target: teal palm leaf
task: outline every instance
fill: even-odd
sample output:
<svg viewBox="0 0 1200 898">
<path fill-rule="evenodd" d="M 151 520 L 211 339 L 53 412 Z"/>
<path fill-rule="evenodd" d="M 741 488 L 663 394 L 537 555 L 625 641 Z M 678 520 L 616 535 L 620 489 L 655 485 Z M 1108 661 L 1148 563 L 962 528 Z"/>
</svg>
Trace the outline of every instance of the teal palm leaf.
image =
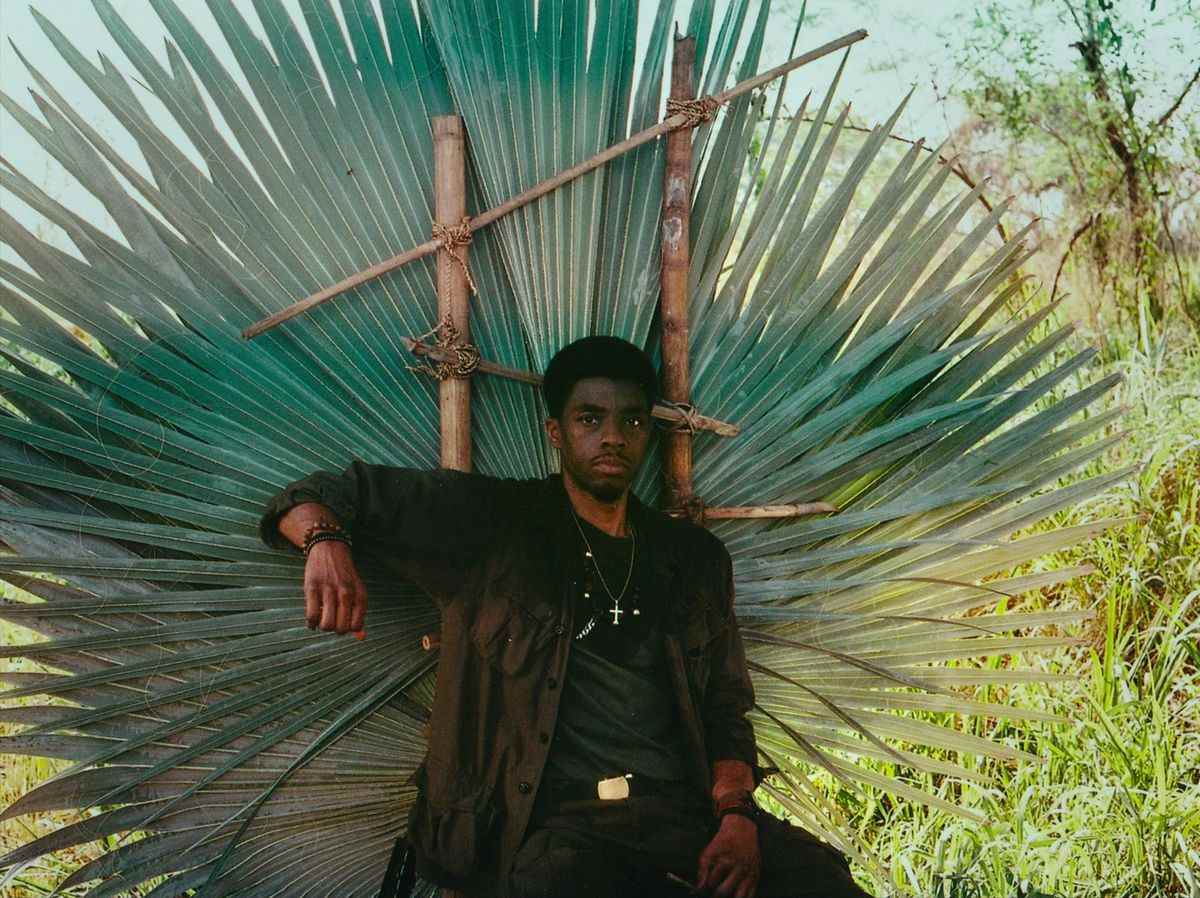
<svg viewBox="0 0 1200 898">
<path fill-rule="evenodd" d="M 254 0 L 255 28 L 244 4 L 207 0 L 232 56 L 210 48 L 175 0 L 151 0 L 169 35 L 164 65 L 106 0 L 93 2 L 126 60 L 90 62 L 48 18 L 39 20 L 56 49 L 140 148 L 141 161 L 129 161 L 24 58 L 34 85 L 32 107 L 0 95 L 5 110 L 106 209 L 120 233 L 104 233 L 6 164 L 0 185 L 68 237 L 77 253 L 63 252 L 0 210 L 3 241 L 22 264 L 0 260 L 0 541 L 0 576 L 34 598 L 0 605 L 0 615 L 46 637 L 1 652 L 38 661 L 47 673 L 5 673 L 6 698 L 41 700 L 0 710 L 21 732 L 0 740 L 0 750 L 70 762 L 4 813 L 87 807 L 97 812 L 0 857 L 10 874 L 37 857 L 111 834 L 144 833 L 77 871 L 64 884 L 111 896 L 157 880 L 151 895 L 292 895 L 374 895 L 406 816 L 433 688 L 433 659 L 418 643 L 438 622 L 428 598 L 369 569 L 371 633 L 363 644 L 308 631 L 301 613 L 302 562 L 257 541 L 258 510 L 279 487 L 317 468 L 340 470 L 352 460 L 430 467 L 438 463 L 436 383 L 409 370 L 403 341 L 436 325 L 434 270 L 428 258 L 395 271 L 247 343 L 240 330 L 290 303 L 428 238 L 432 216 L 430 115 L 462 114 L 469 134 L 469 210 L 480 212 L 659 119 L 673 5 L 662 1 L 638 59 L 636 0 L 443 0 L 425 3 L 314 0 L 294 22 L 278 0 Z M 711 506 L 829 501 L 840 511 L 817 518 L 713 522 L 734 557 L 739 613 L 759 702 L 753 716 L 764 758 L 781 771 L 767 787 L 802 824 L 870 864 L 812 773 L 966 813 L 862 762 L 875 759 L 970 780 L 978 774 L 921 748 L 1034 761 L 1019 751 L 917 718 L 925 711 L 1042 720 L 1043 714 L 968 698 L 963 689 L 1038 677 L 1032 672 L 952 666 L 946 662 L 1059 647 L 1078 613 L 994 614 L 997 601 L 1086 573 L 1083 568 L 1012 576 L 1015 566 L 1100 532 L 1103 524 L 1015 537 L 1023 528 L 1114 483 L 1119 472 L 1056 489 L 1059 478 L 1103 452 L 1110 415 L 1080 416 L 1113 382 L 1078 385 L 1092 353 L 1064 354 L 1066 330 L 1040 336 L 1048 312 L 1012 312 L 1027 249 L 1019 232 L 999 248 L 986 241 L 1004 210 L 976 219 L 978 191 L 946 199 L 947 169 L 918 147 L 895 160 L 883 152 L 896 115 L 848 148 L 833 82 L 794 116 L 746 96 L 696 132 L 691 295 L 693 401 L 705 414 L 739 424 L 737 438 L 695 437 L 695 490 Z M 620 334 L 656 353 L 662 146 L 652 142 L 478 232 L 471 246 L 473 336 L 484 357 L 521 370 L 541 370 L 559 345 L 591 333 Z M 542 476 L 555 462 L 538 434 L 544 406 L 528 384 L 475 376 L 472 424 L 476 469 L 499 476 Z M 718 17 L 711 1 L 694 4 L 687 30 L 697 37 L 698 83 L 709 93 L 759 71 L 769 7 L 737 0 Z M 656 502 L 661 470 L 651 461 L 635 489 Z M 163 115 L 191 146 L 176 146 Z"/>
</svg>

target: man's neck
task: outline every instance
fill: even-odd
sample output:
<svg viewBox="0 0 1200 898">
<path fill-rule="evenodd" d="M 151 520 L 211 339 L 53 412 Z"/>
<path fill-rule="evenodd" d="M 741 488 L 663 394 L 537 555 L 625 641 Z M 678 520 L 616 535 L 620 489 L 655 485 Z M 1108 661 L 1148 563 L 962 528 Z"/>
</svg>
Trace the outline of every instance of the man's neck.
<svg viewBox="0 0 1200 898">
<path fill-rule="evenodd" d="M 629 535 L 626 519 L 629 491 L 624 491 L 614 502 L 604 502 L 581 488 L 568 476 L 563 475 L 562 481 L 575 513 L 581 518 L 609 535 L 622 538 Z"/>
</svg>

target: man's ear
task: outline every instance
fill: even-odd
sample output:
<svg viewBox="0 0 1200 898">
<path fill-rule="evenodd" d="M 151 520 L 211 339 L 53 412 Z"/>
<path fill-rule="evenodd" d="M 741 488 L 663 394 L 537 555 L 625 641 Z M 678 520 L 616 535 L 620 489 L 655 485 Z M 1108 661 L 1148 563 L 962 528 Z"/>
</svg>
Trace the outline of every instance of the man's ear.
<svg viewBox="0 0 1200 898">
<path fill-rule="evenodd" d="M 547 417 L 544 422 L 544 426 L 553 448 L 561 450 L 561 432 L 559 423 L 557 419 L 552 417 Z"/>
</svg>

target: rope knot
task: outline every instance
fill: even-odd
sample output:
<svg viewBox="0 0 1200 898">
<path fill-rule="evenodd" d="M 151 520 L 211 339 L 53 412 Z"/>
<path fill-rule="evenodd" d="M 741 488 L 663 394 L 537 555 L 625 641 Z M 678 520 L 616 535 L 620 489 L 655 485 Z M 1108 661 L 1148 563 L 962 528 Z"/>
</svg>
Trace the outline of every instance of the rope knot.
<svg viewBox="0 0 1200 898">
<path fill-rule="evenodd" d="M 685 432 L 693 436 L 701 427 L 700 418 L 702 417 L 695 407 L 691 403 L 674 402 L 660 397 L 657 402 L 661 405 L 674 410 L 681 415 L 681 420 L 662 425 L 663 429 L 669 432 Z"/>
<path fill-rule="evenodd" d="M 461 269 L 471 294 L 476 294 L 477 290 L 475 282 L 467 265 L 464 254 L 459 249 L 471 243 L 473 235 L 469 217 L 464 217 L 458 225 L 452 225 L 436 222 L 432 223 L 432 237 L 442 244 L 441 249 L 447 253 L 458 265 Z"/>
<path fill-rule="evenodd" d="M 710 95 L 694 99 L 688 99 L 668 98 L 666 102 L 666 110 L 668 118 L 680 115 L 685 116 L 685 121 L 678 125 L 676 129 L 685 128 L 692 128 L 712 120 L 722 105 Z"/>
<path fill-rule="evenodd" d="M 453 362 L 445 360 L 438 361 L 432 366 L 426 363 L 416 366 L 405 366 L 410 371 L 425 373 L 441 381 L 450 378 L 468 378 L 477 369 L 481 359 L 481 355 L 477 345 L 467 342 L 461 342 L 461 333 L 454 324 L 450 315 L 446 313 L 437 326 L 416 338 L 419 343 L 430 337 L 434 337 L 436 348 L 446 354 L 451 354 L 455 357 Z"/>
</svg>

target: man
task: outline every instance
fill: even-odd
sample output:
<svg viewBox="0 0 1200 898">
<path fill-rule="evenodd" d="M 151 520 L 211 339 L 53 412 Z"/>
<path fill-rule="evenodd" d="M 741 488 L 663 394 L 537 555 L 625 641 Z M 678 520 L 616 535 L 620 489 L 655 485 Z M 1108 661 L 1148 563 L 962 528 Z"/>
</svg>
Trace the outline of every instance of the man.
<svg viewBox="0 0 1200 898">
<path fill-rule="evenodd" d="M 522 482 L 451 471 L 424 471 L 354 463 L 340 476 L 321 471 L 291 485 L 270 503 L 261 521 L 265 541 L 306 548 L 305 613 L 310 625 L 344 634 L 363 629 L 368 600 L 351 553 L 373 554 L 431 593 L 441 610 L 440 658 L 427 757 L 417 772 L 418 794 L 408 831 L 423 877 L 474 894 L 531 896 L 632 896 L 700 893 L 724 896 L 862 896 L 841 855 L 802 830 L 757 811 L 751 796 L 761 776 L 748 712 L 755 700 L 734 615 L 731 559 L 721 542 L 708 531 L 644 506 L 629 489 L 648 449 L 657 376 L 646 353 L 617 337 L 588 337 L 561 349 L 545 371 L 546 433 L 560 457 L 561 474 Z"/>
</svg>

